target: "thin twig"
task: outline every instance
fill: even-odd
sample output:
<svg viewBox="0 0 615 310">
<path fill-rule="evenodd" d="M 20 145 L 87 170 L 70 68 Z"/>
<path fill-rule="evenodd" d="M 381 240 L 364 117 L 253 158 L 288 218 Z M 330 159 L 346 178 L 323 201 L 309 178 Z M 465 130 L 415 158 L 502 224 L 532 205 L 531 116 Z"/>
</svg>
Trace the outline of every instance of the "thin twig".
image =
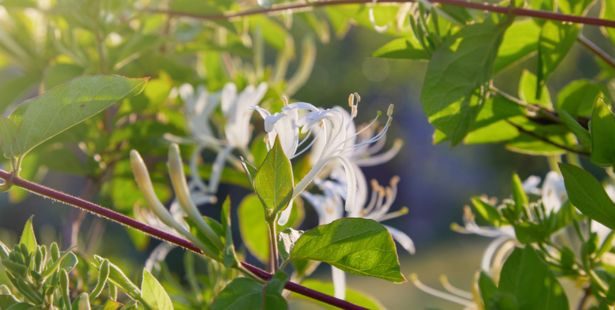
<svg viewBox="0 0 615 310">
<path fill-rule="evenodd" d="M 535 115 L 525 115 L 528 119 L 536 123 L 543 124 L 563 124 L 563 122 L 559 116 L 558 113 L 545 107 L 535 103 L 526 102 L 494 86 L 490 86 L 491 90 L 497 94 L 503 97 L 513 103 L 521 107 L 526 108 L 530 112 L 537 114 Z M 588 129 L 589 123 L 589 119 L 586 117 L 577 117 L 576 120 L 580 125 L 586 129 Z"/>
<path fill-rule="evenodd" d="M 555 12 L 503 6 L 485 3 L 470 2 L 463 0 L 427 0 L 430 2 L 492 12 L 518 16 L 532 17 L 541 19 L 580 24 L 615 28 L 615 20 L 611 20 L 582 16 L 563 14 Z M 267 15 L 279 12 L 294 12 L 318 7 L 372 3 L 374 0 L 331 0 L 329 1 L 318 1 L 288 4 L 284 4 L 267 8 L 258 8 L 229 13 L 204 15 L 195 13 L 168 10 L 164 9 L 146 9 L 147 12 L 158 13 L 204 20 L 226 20 L 255 15 Z M 378 0 L 378 3 L 402 3 L 415 2 L 415 0 Z"/>
<path fill-rule="evenodd" d="M 588 50 L 594 54 L 599 58 L 605 62 L 605 63 L 613 68 L 615 68 L 615 59 L 614 59 L 605 51 L 598 46 L 593 42 L 581 34 L 577 37 L 577 41 L 581 43 L 581 45 L 588 49 Z"/>
<path fill-rule="evenodd" d="M 519 131 L 530 136 L 561 149 L 566 150 L 566 151 L 578 154 L 588 156 L 591 154 L 589 153 L 581 150 L 575 149 L 570 147 L 551 140 L 551 139 L 548 138 L 535 133 L 535 132 L 528 130 L 517 124 L 516 124 L 509 120 L 505 120 L 507 123 L 514 127 Z"/>
<path fill-rule="evenodd" d="M 195 245 L 189 241 L 143 223 L 125 215 L 81 198 L 50 188 L 43 185 L 22 179 L 5 170 L 0 169 L 0 178 L 14 185 L 29 191 L 37 195 L 61 202 L 70 206 L 78 208 L 128 227 L 138 230 L 151 236 L 199 254 L 203 252 Z M 367 309 L 358 305 L 348 302 L 289 281 L 286 283 L 285 288 L 298 294 L 344 309 Z M 241 266 L 264 280 L 269 280 L 273 275 L 257 267 L 241 261 Z"/>
</svg>

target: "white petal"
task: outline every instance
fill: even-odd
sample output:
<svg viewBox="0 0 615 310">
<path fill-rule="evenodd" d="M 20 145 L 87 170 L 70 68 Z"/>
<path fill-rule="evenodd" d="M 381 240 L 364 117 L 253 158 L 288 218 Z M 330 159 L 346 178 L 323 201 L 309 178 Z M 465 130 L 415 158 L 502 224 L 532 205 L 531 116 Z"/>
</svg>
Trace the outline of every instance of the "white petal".
<svg viewBox="0 0 615 310">
<path fill-rule="evenodd" d="M 390 233 L 394 240 L 398 242 L 405 250 L 411 254 L 415 254 L 415 247 L 413 242 L 409 236 L 405 233 L 401 231 L 386 225 L 384 225 L 386 228 Z"/>
<path fill-rule="evenodd" d="M 337 298 L 342 299 L 344 300 L 346 296 L 346 280 L 345 273 L 341 270 L 337 268 L 332 266 L 332 279 L 334 287 L 334 296 Z"/>
<path fill-rule="evenodd" d="M 527 193 L 529 194 L 540 195 L 541 191 L 539 187 L 538 187 L 541 181 L 541 178 L 537 176 L 533 175 L 532 175 L 527 178 L 527 179 L 523 181 L 522 186 L 523 190 Z"/>
<path fill-rule="evenodd" d="M 547 175 L 543 184 L 542 193 L 542 200 L 545 208 L 547 212 L 554 212 L 558 211 L 566 200 L 568 199 L 564 183 L 562 176 L 558 172 L 550 171 Z"/>
<path fill-rule="evenodd" d="M 293 206 L 293 201 L 291 200 L 288 207 L 281 212 L 278 220 L 278 224 L 281 225 L 286 225 L 289 219 Z"/>
</svg>

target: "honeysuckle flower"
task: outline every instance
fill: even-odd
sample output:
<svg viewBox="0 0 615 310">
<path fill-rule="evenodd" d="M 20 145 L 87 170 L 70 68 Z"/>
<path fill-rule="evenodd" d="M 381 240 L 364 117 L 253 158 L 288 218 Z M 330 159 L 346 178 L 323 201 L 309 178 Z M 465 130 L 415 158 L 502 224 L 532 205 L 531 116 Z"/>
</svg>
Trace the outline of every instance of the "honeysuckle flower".
<svg viewBox="0 0 615 310">
<path fill-rule="evenodd" d="M 191 157 L 190 168 L 192 177 L 189 185 L 192 190 L 203 193 L 202 197 L 204 202 L 213 203 L 223 169 L 228 161 L 236 167 L 241 167 L 239 160 L 232 155 L 233 149 L 245 154 L 252 135 L 252 129 L 250 125 L 250 119 L 256 106 L 260 103 L 267 90 L 267 83 L 262 83 L 256 86 L 249 85 L 239 93 L 235 84 L 227 83 L 221 92 L 211 93 L 201 86 L 195 89 L 189 84 L 182 85 L 179 89 L 179 95 L 186 104 L 185 113 L 193 140 L 188 140 L 175 137 L 169 137 L 170 140 L 177 142 L 191 142 L 197 145 Z M 216 158 L 212 166 L 212 171 L 208 185 L 200 178 L 198 168 L 201 158 L 201 154 L 204 149 L 210 149 L 217 152 Z M 219 104 L 226 121 L 223 136 L 217 136 L 210 126 L 210 118 Z"/>
<path fill-rule="evenodd" d="M 384 138 L 392 120 L 392 105 L 387 112 L 387 121 L 380 131 L 370 137 L 358 139 L 360 134 L 373 128 L 377 124 L 378 117 L 358 132 L 354 123 L 354 119 L 357 113 L 358 95 L 353 94 L 349 97 L 350 113 L 341 107 L 335 107 L 327 109 L 318 108 L 311 104 L 303 102 L 299 102 L 286 105 L 280 112 L 273 114 L 263 108 L 256 108 L 264 120 L 268 146 L 271 147 L 277 136 L 288 158 L 295 158 L 309 150 L 312 166 L 308 173 L 296 184 L 293 194 L 293 199 L 304 192 L 308 186 L 318 179 L 326 179 L 320 175 L 325 169 L 329 175 L 332 171 L 343 176 L 343 183 L 346 187 L 344 198 L 345 202 L 345 211 L 350 212 L 358 205 L 363 205 L 364 201 L 356 199 L 366 197 L 367 193 L 363 175 L 354 160 L 359 156 L 364 157 L 370 150 L 369 146 Z M 282 222 L 291 211 L 287 208 L 281 218 Z"/>
</svg>

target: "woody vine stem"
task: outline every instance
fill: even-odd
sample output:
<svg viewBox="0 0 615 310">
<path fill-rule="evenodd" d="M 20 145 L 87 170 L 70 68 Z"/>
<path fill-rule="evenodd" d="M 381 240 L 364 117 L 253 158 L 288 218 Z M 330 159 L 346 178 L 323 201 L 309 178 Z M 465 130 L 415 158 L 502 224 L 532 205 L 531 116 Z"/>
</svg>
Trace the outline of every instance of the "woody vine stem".
<svg viewBox="0 0 615 310">
<path fill-rule="evenodd" d="M 120 213 L 83 199 L 21 178 L 5 170 L 0 169 L 0 178 L 4 180 L 4 185 L 14 185 L 40 196 L 51 199 L 105 218 L 123 225 L 140 231 L 156 238 L 202 255 L 201 250 L 191 242 L 148 225 Z M 365 308 L 303 286 L 290 281 L 286 283 L 285 288 L 298 294 L 315 299 L 333 306 L 345 309 L 367 309 Z M 269 280 L 273 275 L 251 264 L 245 262 L 241 262 L 241 267 L 263 280 Z"/>
<path fill-rule="evenodd" d="M 425 0 L 428 2 L 467 8 L 517 16 L 531 17 L 541 19 L 580 24 L 615 28 L 615 20 L 610 20 L 584 16 L 579 16 L 539 10 L 528 9 L 511 6 L 502 6 L 493 4 L 473 2 L 462 0 Z M 308 1 L 301 3 L 286 4 L 265 8 L 251 9 L 230 13 L 206 15 L 193 13 L 159 9 L 146 9 L 147 12 L 166 14 L 174 16 L 194 18 L 204 20 L 228 20 L 243 17 L 263 14 L 268 15 L 276 13 L 291 12 L 295 12 L 320 7 L 359 4 L 365 4 L 374 3 L 374 0 L 332 0 L 328 1 Z M 377 0 L 376 3 L 406 3 L 417 2 L 417 0 Z"/>
</svg>

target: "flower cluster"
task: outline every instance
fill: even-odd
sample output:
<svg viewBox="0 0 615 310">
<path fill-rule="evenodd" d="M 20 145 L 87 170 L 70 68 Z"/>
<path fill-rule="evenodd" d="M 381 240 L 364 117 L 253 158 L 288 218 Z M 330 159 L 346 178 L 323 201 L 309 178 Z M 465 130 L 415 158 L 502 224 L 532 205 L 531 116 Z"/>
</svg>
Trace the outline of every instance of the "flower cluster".
<svg viewBox="0 0 615 310">
<path fill-rule="evenodd" d="M 151 189 L 145 173 L 141 173 L 141 188 L 149 199 L 148 203 L 154 214 L 147 211 L 139 212 L 141 219 L 159 227 L 170 227 L 179 234 L 190 239 L 184 217 L 198 218 L 196 205 L 207 203 L 213 203 L 222 174 L 227 164 L 237 168 L 243 164 L 254 165 L 250 149 L 253 127 L 251 122 L 253 114 L 258 113 L 263 121 L 266 149 L 271 149 L 277 138 L 286 156 L 292 161 L 307 155 L 310 168 L 294 187 L 291 201 L 279 217 L 279 224 L 283 225 L 288 221 L 293 205 L 292 200 L 303 198 L 318 212 L 320 225 L 345 217 L 361 217 L 381 222 L 407 214 L 407 207 L 391 212 L 397 193 L 399 178 L 395 175 L 385 187 L 373 179 L 370 186 L 361 168 L 385 163 L 395 156 L 403 146 L 401 140 L 396 140 L 389 149 L 385 150 L 387 132 L 392 123 L 393 105 L 389 106 L 384 124 L 380 124 L 380 113 L 368 124 L 361 126 L 355 124 L 360 98 L 358 94 L 351 94 L 348 100 L 350 111 L 338 106 L 331 108 L 321 108 L 305 102 L 286 103 L 281 110 L 275 113 L 259 105 L 267 90 L 267 85 L 249 86 L 239 93 L 235 84 L 228 83 L 219 93 L 210 93 L 202 87 L 182 86 L 178 91 L 180 97 L 185 103 L 185 113 L 191 134 L 189 138 L 166 136 L 173 142 L 192 144 L 196 146 L 190 160 L 191 182 L 186 182 L 180 168 L 177 145 L 171 148 L 169 166 L 176 196 L 169 212 L 163 208 Z M 206 149 L 217 153 L 208 182 L 202 179 L 198 168 L 201 162 L 201 152 Z M 405 233 L 390 226 L 385 226 L 397 242 L 411 254 L 415 251 L 413 242 Z M 345 273 L 332 266 L 332 274 L 336 297 L 345 298 Z M 157 261 L 163 260 L 170 249 L 166 246 L 156 250 L 148 262 L 149 269 Z M 219 107 L 224 120 L 223 124 L 217 132 L 212 125 L 212 119 Z M 133 162 L 137 172 L 143 165 L 138 154 L 133 153 Z M 198 221 L 198 229 L 209 234 L 211 229 L 205 222 Z M 221 244 L 208 244 L 213 253 Z"/>
</svg>

